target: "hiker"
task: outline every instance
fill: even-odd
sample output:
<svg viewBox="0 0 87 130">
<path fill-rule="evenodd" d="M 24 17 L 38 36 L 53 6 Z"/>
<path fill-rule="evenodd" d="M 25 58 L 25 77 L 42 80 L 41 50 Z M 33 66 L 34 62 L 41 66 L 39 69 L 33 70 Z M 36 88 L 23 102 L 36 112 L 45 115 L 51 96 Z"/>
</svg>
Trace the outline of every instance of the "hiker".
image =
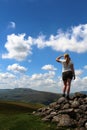
<svg viewBox="0 0 87 130">
<path fill-rule="evenodd" d="M 61 63 L 62 65 L 62 78 L 64 86 L 63 89 L 63 97 L 67 96 L 66 97 L 68 100 L 69 98 L 71 84 L 72 79 L 75 79 L 75 75 L 74 66 L 73 62 L 72 62 L 70 57 L 69 54 L 65 54 L 56 58 L 56 61 Z M 67 95 L 64 94 L 67 93 Z"/>
</svg>

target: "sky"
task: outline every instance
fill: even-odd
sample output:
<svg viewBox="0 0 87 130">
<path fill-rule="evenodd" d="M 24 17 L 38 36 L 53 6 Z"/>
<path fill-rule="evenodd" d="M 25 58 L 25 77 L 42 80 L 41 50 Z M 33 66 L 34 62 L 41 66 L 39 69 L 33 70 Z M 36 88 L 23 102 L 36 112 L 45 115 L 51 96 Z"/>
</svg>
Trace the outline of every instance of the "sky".
<svg viewBox="0 0 87 130">
<path fill-rule="evenodd" d="M 57 93 L 62 93 L 63 84 L 61 76 L 62 72 L 62 67 L 60 63 L 56 62 L 56 57 L 68 53 L 70 56 L 74 65 L 76 77 L 76 79 L 72 81 L 71 88 L 71 92 L 83 91 L 87 91 L 87 0 L 0 0 L 0 89 L 4 89 L 25 88 L 30 88 L 35 90 L 52 92 Z"/>
</svg>

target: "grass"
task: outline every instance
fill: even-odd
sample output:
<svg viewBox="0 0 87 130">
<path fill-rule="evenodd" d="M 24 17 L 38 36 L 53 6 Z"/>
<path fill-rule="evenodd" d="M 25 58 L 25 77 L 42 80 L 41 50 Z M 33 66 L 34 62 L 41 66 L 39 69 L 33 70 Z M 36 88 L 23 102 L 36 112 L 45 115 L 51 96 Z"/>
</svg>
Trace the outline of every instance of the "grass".
<svg viewBox="0 0 87 130">
<path fill-rule="evenodd" d="M 9 115 L 7 116 L 3 114 L 0 114 L 0 130 L 55 130 L 54 125 L 50 125 L 49 123 L 45 123 L 40 120 L 41 119 L 36 116 L 31 115 L 33 114 L 21 113 L 23 114 Z"/>
<path fill-rule="evenodd" d="M 35 116 L 31 113 L 38 108 L 39 108 L 43 105 L 37 104 L 29 104 L 14 102 L 0 102 L 0 130 L 55 130 L 55 124 L 46 123 L 42 122 L 40 118 L 36 116 Z"/>
<path fill-rule="evenodd" d="M 41 121 L 41 118 L 32 114 L 32 112 L 36 110 L 41 107 L 43 107 L 43 105 L 39 104 L 33 104 L 14 102 L 6 102 L 0 101 L 0 130 L 56 130 L 56 124 L 51 123 L 47 122 L 45 122 Z M 66 128 L 59 128 L 59 130 L 66 130 Z"/>
<path fill-rule="evenodd" d="M 38 109 L 39 108 L 44 106 L 41 104 L 34 104 L 30 103 L 16 102 L 4 101 L 0 101 L 0 114 L 2 112 L 3 113 L 7 113 L 7 115 L 10 111 L 10 113 L 13 112 L 11 113 L 17 112 L 15 113 L 19 112 L 17 113 L 24 112 L 31 112 Z"/>
</svg>

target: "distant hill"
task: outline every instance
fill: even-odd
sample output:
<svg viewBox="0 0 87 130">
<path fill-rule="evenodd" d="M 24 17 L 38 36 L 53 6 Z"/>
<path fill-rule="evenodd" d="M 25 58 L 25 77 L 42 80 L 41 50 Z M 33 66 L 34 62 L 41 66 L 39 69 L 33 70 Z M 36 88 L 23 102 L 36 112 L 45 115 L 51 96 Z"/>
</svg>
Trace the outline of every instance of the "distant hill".
<svg viewBox="0 0 87 130">
<path fill-rule="evenodd" d="M 80 92 L 87 95 L 87 91 L 82 91 Z"/>
<path fill-rule="evenodd" d="M 49 92 L 38 91 L 27 88 L 17 88 L 13 89 L 0 89 L 0 100 L 9 101 L 18 101 L 25 102 L 38 103 L 47 105 L 52 102 L 56 101 L 61 95 L 62 94 L 58 94 Z"/>
</svg>

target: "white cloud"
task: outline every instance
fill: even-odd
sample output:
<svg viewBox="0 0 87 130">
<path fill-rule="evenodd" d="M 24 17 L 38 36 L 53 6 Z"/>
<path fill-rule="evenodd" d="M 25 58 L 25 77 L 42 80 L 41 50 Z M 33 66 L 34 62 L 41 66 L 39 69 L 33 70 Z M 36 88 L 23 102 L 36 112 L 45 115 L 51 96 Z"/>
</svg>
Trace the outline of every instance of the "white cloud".
<svg viewBox="0 0 87 130">
<path fill-rule="evenodd" d="M 2 58 L 6 58 L 15 59 L 19 61 L 25 60 L 28 55 L 32 54 L 32 46 L 36 45 L 39 49 L 41 49 L 45 47 L 50 47 L 54 50 L 56 51 L 60 51 L 64 52 L 68 50 L 74 52 L 79 53 L 83 53 L 87 51 L 87 24 L 82 24 L 84 25 L 80 25 L 72 27 L 65 32 L 58 30 L 58 33 L 55 35 L 51 34 L 49 38 L 50 39 L 46 39 L 46 36 L 42 35 L 41 35 L 36 38 L 34 38 L 30 36 L 29 37 L 25 39 L 26 34 L 22 34 L 18 35 L 12 34 L 7 36 L 7 41 L 5 45 L 6 50 L 7 48 L 7 53 L 3 54 L 2 57 Z"/>
<path fill-rule="evenodd" d="M 12 34 L 7 36 L 7 41 L 5 45 L 6 50 L 7 48 L 8 53 L 2 55 L 2 58 L 6 58 L 15 59 L 19 61 L 21 61 L 25 59 L 28 55 L 32 53 L 31 50 L 31 45 L 30 47 L 31 42 L 31 38 L 29 36 L 28 40 L 24 39 L 25 35 L 25 34 L 18 35 Z"/>
<path fill-rule="evenodd" d="M 16 77 L 12 74 L 7 72 L 5 73 L 0 73 L 0 81 L 2 79 L 6 79 L 11 78 L 12 79 Z"/>
<path fill-rule="evenodd" d="M 34 74 L 31 76 L 31 80 L 37 80 L 41 79 L 44 80 L 48 78 L 51 79 L 55 76 L 55 72 L 54 71 L 50 71 L 47 73 L 41 74 L 43 73 L 38 74 Z"/>
<path fill-rule="evenodd" d="M 55 79 L 54 81 L 55 72 L 54 74 L 52 70 L 51 72 L 46 73 L 42 74 L 43 73 L 37 74 L 33 74 L 33 75 L 29 77 L 28 75 L 28 77 L 24 76 L 25 77 L 22 76 L 21 78 L 23 79 L 20 79 L 20 80 L 21 85 L 19 86 L 25 87 L 26 86 L 25 83 L 27 84 L 27 87 L 38 90 L 42 91 L 46 91 L 56 92 L 55 88 L 56 89 L 55 85 L 56 83 Z M 53 88 L 53 91 L 52 90 Z"/>
<path fill-rule="evenodd" d="M 16 87 L 14 83 L 15 83 L 16 76 L 10 73 L 6 73 L 8 72 L 4 73 L 0 73 L 0 89 L 11 88 L 12 88 Z"/>
<path fill-rule="evenodd" d="M 72 92 L 76 92 L 79 91 L 77 92 L 82 91 L 87 91 L 87 77 L 82 77 L 84 78 L 79 77 L 75 77 L 77 78 L 72 82 L 71 86 L 71 90 Z"/>
<path fill-rule="evenodd" d="M 87 41 L 87 24 L 82 24 L 84 25 L 80 25 L 72 27 L 65 32 L 65 30 L 63 33 L 63 30 L 59 29 L 57 35 L 53 35 L 52 33 L 47 41 L 46 36 L 42 35 L 37 37 L 38 38 L 33 38 L 34 45 L 35 44 L 36 44 L 38 48 L 51 47 L 53 50 L 57 51 L 59 51 L 66 52 L 64 51 L 68 50 L 73 52 L 82 53 L 87 51 L 87 43 L 86 45 Z"/>
<path fill-rule="evenodd" d="M 63 51 L 63 52 L 67 50 L 79 53 L 82 53 L 87 51 L 87 43 L 86 45 L 87 41 L 87 24 L 83 25 L 80 25 L 76 27 L 73 27 L 69 30 L 65 32 L 61 31 L 59 31 L 57 35 L 53 36 L 55 35 L 51 35 L 49 39 L 49 40 L 46 41 L 45 39 L 43 42 L 45 45 L 46 46 L 48 46 L 57 51 Z"/>
<path fill-rule="evenodd" d="M 84 69 L 87 69 L 87 65 L 86 66 L 85 64 Z"/>
<path fill-rule="evenodd" d="M 26 75 L 23 75 L 17 78 L 13 75 L 13 76 L 14 77 L 10 76 L 9 77 L 5 79 L 6 75 L 5 77 L 6 74 L 1 74 L 0 77 L 0 88 L 11 88 L 11 89 L 16 87 L 21 88 L 19 87 L 24 88 L 28 87 L 30 88 L 43 91 L 48 91 L 46 90 L 50 91 L 48 90 L 52 91 L 53 90 L 50 90 L 54 88 L 55 93 L 56 91 L 55 92 L 56 87 L 55 87 L 56 81 L 54 80 L 55 72 L 52 71 L 47 73 L 41 74 L 42 73 L 38 74 L 34 74 L 30 76 Z M 10 72 L 9 75 L 11 75 Z"/>
<path fill-rule="evenodd" d="M 55 78 L 55 73 L 54 71 L 50 71 L 47 73 L 41 73 L 37 74 L 37 73 L 30 76 L 26 75 L 23 75 L 17 78 L 16 75 L 14 75 L 10 73 L 0 73 L 0 88 L 11 88 L 11 89 L 16 87 L 17 88 L 24 88 L 28 87 L 26 88 L 30 87 L 29 88 L 38 90 L 43 91 L 47 91 L 51 92 L 60 93 L 62 92 L 63 84 L 61 77 L 61 76 Z M 86 75 L 85 77 L 80 77 L 80 75 L 78 75 L 75 80 L 72 80 L 71 88 L 71 92 L 84 91 L 82 90 L 87 91 L 87 79 Z"/>
<path fill-rule="evenodd" d="M 42 67 L 43 70 L 46 70 L 53 71 L 58 69 L 53 66 L 54 65 L 49 64 Z"/>
<path fill-rule="evenodd" d="M 79 69 L 80 70 L 75 70 L 75 72 L 76 76 L 80 76 L 83 72 L 83 70 Z"/>
<path fill-rule="evenodd" d="M 16 64 L 10 65 L 7 67 L 7 70 L 17 73 L 23 73 L 27 71 L 27 69 L 25 67 L 21 66 L 20 65 L 15 63 Z"/>
<path fill-rule="evenodd" d="M 13 30 L 16 26 L 15 22 L 11 21 L 8 26 L 8 28 L 13 28 Z"/>
<path fill-rule="evenodd" d="M 46 39 L 45 41 L 46 36 L 45 36 L 41 34 L 41 35 L 36 38 L 33 38 L 33 44 L 37 45 L 37 47 L 41 49 L 42 48 L 46 47 L 47 46 L 46 43 Z"/>
</svg>

